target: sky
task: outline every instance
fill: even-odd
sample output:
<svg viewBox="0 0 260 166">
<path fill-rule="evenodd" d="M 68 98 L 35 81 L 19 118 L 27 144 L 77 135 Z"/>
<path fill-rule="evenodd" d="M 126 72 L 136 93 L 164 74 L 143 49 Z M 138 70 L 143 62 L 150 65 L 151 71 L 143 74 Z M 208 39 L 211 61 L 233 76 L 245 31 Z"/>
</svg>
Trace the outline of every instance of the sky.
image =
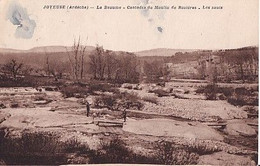
<svg viewBox="0 0 260 166">
<path fill-rule="evenodd" d="M 27 49 L 40 46 L 50 46 L 54 45 L 63 46 L 69 46 L 73 45 L 74 40 L 80 36 L 82 44 L 93 46 L 97 45 L 101 45 L 106 49 L 128 51 L 138 51 L 159 48 L 186 49 L 216 49 L 237 48 L 247 46 L 258 46 L 258 36 L 259 26 L 258 9 L 259 7 L 258 0 L 163 0 L 126 0 L 122 1 L 116 0 L 90 0 L 86 1 L 80 0 L 37 0 L 37 4 L 34 0 L 0 0 L 0 48 Z M 97 5 L 102 6 L 106 5 L 111 6 L 153 6 L 157 5 L 164 6 L 195 6 L 202 9 L 193 10 L 185 9 L 175 10 L 171 9 L 167 10 L 137 10 L 133 9 L 125 10 L 107 10 L 103 9 L 79 10 L 55 10 L 43 9 L 44 5 L 83 5 L 96 7 Z M 202 10 L 203 6 L 222 6 L 223 10 Z"/>
</svg>

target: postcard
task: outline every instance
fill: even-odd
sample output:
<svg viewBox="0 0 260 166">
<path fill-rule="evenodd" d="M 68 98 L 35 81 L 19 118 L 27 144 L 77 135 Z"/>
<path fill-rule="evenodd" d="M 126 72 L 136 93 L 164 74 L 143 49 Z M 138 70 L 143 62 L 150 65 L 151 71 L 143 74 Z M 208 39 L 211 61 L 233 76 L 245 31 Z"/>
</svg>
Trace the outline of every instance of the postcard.
<svg viewBox="0 0 260 166">
<path fill-rule="evenodd" d="M 258 130 L 259 28 L 259 0 L 126 0 L 122 1 L 116 0 L 0 0 L 0 165 L 65 165 L 72 164 L 131 165 L 258 165 Z"/>
</svg>

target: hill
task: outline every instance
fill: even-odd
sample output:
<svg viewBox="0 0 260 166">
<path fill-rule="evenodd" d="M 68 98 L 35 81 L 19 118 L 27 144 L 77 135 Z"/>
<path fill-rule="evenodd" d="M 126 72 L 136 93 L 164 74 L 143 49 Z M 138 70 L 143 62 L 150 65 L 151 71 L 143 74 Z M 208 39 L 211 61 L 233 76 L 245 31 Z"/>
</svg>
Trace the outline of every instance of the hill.
<svg viewBox="0 0 260 166">
<path fill-rule="evenodd" d="M 0 64 L 4 64 L 5 63 L 11 59 L 16 59 L 20 62 L 24 63 L 33 67 L 36 67 L 41 68 L 42 65 L 45 64 L 46 58 L 47 55 L 52 61 L 59 62 L 64 62 L 68 61 L 68 54 L 72 54 L 72 50 L 73 51 L 72 47 L 58 46 L 47 46 L 45 47 L 35 47 L 31 49 L 27 50 L 23 50 L 7 49 L 0 48 L 0 60 L 1 58 Z M 91 53 L 95 48 L 96 47 L 88 46 L 87 45 L 86 52 L 87 55 Z"/>
<path fill-rule="evenodd" d="M 134 53 L 138 56 L 152 56 L 156 57 L 160 56 L 158 57 L 167 56 L 172 56 L 176 54 L 178 52 L 183 52 L 181 53 L 190 52 L 198 51 L 199 50 L 191 49 L 172 49 L 162 48 L 158 48 L 156 49 L 147 50 L 136 52 Z"/>
</svg>

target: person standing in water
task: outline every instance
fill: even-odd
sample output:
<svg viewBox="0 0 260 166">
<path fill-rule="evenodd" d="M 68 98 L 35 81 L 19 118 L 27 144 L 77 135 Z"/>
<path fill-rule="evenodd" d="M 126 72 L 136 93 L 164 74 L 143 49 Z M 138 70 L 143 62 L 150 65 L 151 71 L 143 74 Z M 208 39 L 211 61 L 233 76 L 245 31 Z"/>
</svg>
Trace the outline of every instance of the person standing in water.
<svg viewBox="0 0 260 166">
<path fill-rule="evenodd" d="M 90 105 L 88 101 L 86 101 L 86 105 L 87 117 L 89 117 L 90 109 Z"/>
<path fill-rule="evenodd" d="M 125 108 L 124 110 L 123 113 L 123 118 L 125 123 L 126 121 L 127 113 Z"/>
</svg>

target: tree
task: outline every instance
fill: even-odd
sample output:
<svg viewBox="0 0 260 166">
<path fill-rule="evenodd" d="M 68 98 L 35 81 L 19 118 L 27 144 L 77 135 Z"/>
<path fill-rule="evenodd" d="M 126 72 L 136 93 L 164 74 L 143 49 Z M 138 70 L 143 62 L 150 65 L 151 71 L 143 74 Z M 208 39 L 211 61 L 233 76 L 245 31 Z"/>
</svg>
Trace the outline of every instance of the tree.
<svg viewBox="0 0 260 166">
<path fill-rule="evenodd" d="M 90 57 L 90 61 L 89 63 L 91 72 L 93 75 L 94 79 L 98 79 L 103 80 L 105 77 L 106 61 L 106 57 L 105 57 L 106 55 L 104 50 L 103 47 L 97 45 L 96 48 L 90 56 L 89 59 Z"/>
<path fill-rule="evenodd" d="M 89 64 L 91 73 L 93 74 L 93 78 L 96 79 L 100 79 L 101 74 L 102 56 L 103 52 L 104 52 L 102 47 L 99 47 L 97 44 L 96 48 L 89 57 L 90 59 Z"/>
<path fill-rule="evenodd" d="M 17 79 L 17 75 L 19 75 L 21 73 L 23 65 L 22 63 L 18 63 L 15 59 L 12 59 L 12 60 L 3 66 L 2 69 L 4 73 L 12 75 L 12 76 L 15 80 Z"/>
<path fill-rule="evenodd" d="M 107 79 L 110 80 L 114 77 L 115 78 L 116 71 L 118 67 L 118 59 L 117 61 L 116 56 L 114 52 L 107 50 L 106 52 L 105 50 L 106 66 Z"/>
<path fill-rule="evenodd" d="M 71 65 L 72 71 L 74 77 L 78 82 L 79 78 L 82 79 L 83 79 L 84 71 L 84 67 L 85 61 L 84 57 L 85 57 L 86 46 L 81 45 L 81 41 L 80 36 L 77 42 L 74 39 L 74 44 L 72 48 L 72 52 L 70 55 L 70 53 L 67 49 L 67 53 L 69 60 L 69 61 Z"/>
<path fill-rule="evenodd" d="M 167 78 L 170 73 L 169 67 L 164 63 L 165 62 L 154 60 L 156 61 L 154 61 L 150 63 L 149 63 L 145 61 L 144 64 L 144 72 L 146 76 L 148 81 L 151 82 L 156 82 L 161 78 L 159 77 L 164 77 L 164 80 L 167 80 Z"/>
<path fill-rule="evenodd" d="M 61 79 L 63 76 L 64 72 L 66 72 L 67 68 L 67 63 L 65 62 L 58 62 L 58 63 L 54 61 L 50 61 L 49 66 L 49 73 L 53 76 L 56 81 L 59 79 Z"/>
<path fill-rule="evenodd" d="M 232 73 L 239 77 L 237 78 L 244 82 L 251 77 L 253 77 L 253 80 L 256 74 L 257 76 L 258 62 L 258 49 L 256 48 L 252 48 L 248 47 L 250 48 L 244 48 L 233 50 L 229 50 L 224 52 L 221 56 L 225 57 L 224 58 L 224 61 L 228 64 L 229 68 L 229 71 L 234 72 Z"/>
<path fill-rule="evenodd" d="M 136 55 L 132 54 L 134 53 L 122 52 L 118 57 L 118 67 L 116 71 L 116 80 L 120 82 L 133 82 L 131 83 L 138 82 L 139 80 L 139 74 L 137 71 L 137 67 L 138 65 Z"/>
<path fill-rule="evenodd" d="M 139 74 L 137 71 L 137 59 L 135 55 L 131 53 L 126 52 L 122 52 L 118 55 L 114 52 L 109 50 L 105 50 L 101 47 L 97 45 L 96 49 L 95 49 L 89 57 L 90 61 L 89 62 L 90 72 L 93 76 L 94 79 L 105 80 L 103 79 L 113 80 L 117 82 L 137 82 L 139 79 Z"/>
</svg>

